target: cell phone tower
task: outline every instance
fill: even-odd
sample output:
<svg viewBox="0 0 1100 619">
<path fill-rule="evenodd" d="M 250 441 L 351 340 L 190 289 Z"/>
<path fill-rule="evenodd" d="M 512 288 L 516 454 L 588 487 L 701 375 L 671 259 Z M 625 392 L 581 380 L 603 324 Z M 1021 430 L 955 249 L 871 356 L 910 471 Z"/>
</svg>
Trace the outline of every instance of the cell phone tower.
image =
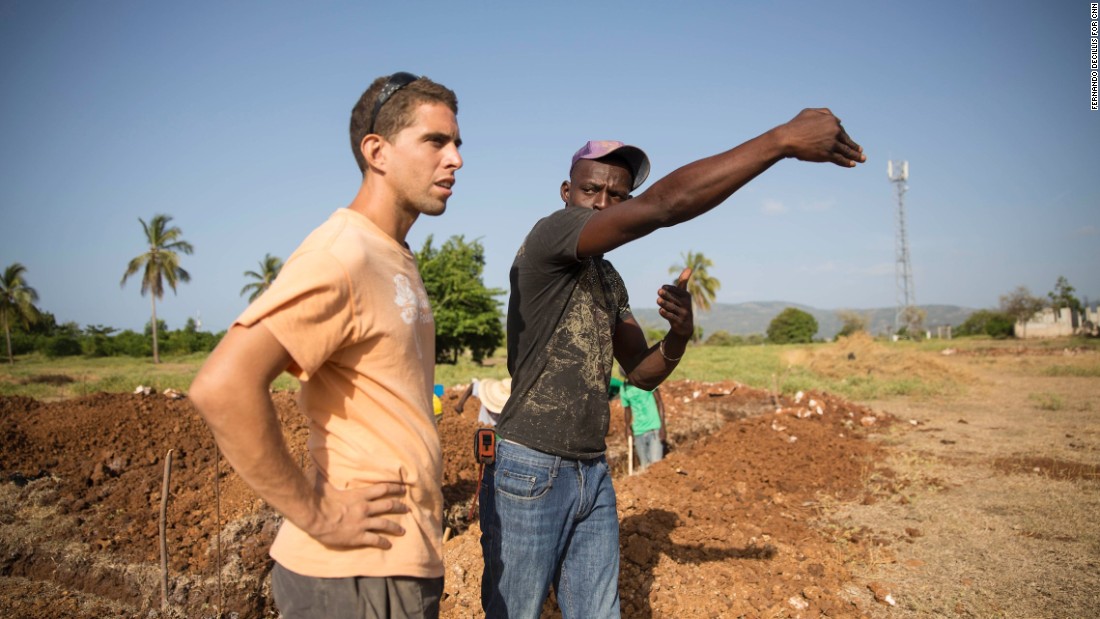
<svg viewBox="0 0 1100 619">
<path fill-rule="evenodd" d="M 915 296 L 906 227 L 905 204 L 904 197 L 908 187 L 908 161 L 888 161 L 888 179 L 895 185 L 897 196 L 896 261 L 897 308 L 895 318 L 895 333 L 904 326 L 909 333 L 915 330 L 919 321 L 915 307 Z"/>
</svg>

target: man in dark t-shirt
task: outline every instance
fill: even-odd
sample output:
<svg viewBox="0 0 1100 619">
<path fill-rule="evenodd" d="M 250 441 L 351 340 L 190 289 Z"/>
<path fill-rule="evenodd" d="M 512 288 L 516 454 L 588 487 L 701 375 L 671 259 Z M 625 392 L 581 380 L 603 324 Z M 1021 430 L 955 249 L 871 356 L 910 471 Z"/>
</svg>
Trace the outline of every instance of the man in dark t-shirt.
<svg viewBox="0 0 1100 619">
<path fill-rule="evenodd" d="M 686 292 L 687 268 L 675 285 L 664 285 L 658 292 L 659 314 L 670 323 L 667 335 L 651 346 L 631 312 L 626 287 L 604 253 L 659 229 L 689 220 L 721 204 L 732 193 L 782 159 L 791 158 L 853 167 L 865 160 L 861 147 L 850 139 L 835 116 L 828 109 L 806 109 L 794 119 L 724 153 L 691 163 L 664 177 L 635 199 L 630 194 L 646 181 L 651 164 L 642 150 L 613 141 L 590 141 L 574 154 L 568 178 L 559 191 L 566 206 L 537 222 L 518 251 L 510 273 L 511 292 L 507 323 L 508 359 L 513 391 L 499 418 L 496 462 L 488 467 L 480 491 L 483 558 L 482 604 L 488 618 L 537 618 L 553 583 L 563 618 L 619 618 L 618 573 L 619 566 L 618 525 L 614 492 L 604 453 L 610 414 L 606 393 L 616 359 L 632 384 L 652 391 L 675 369 L 694 330 L 690 295 Z"/>
<path fill-rule="evenodd" d="M 624 283 L 612 264 L 598 255 L 577 262 L 575 255 L 576 238 L 586 221 L 597 211 L 580 207 L 568 207 L 540 221 L 529 234 L 513 265 L 509 323 L 516 338 L 509 341 L 509 370 L 521 381 L 513 381 L 517 404 L 503 411 L 499 434 L 507 439 L 544 452 L 572 459 L 588 460 L 602 456 L 606 447 L 604 441 L 608 428 L 608 387 L 613 360 L 613 334 L 617 323 L 633 320 Z M 520 366 L 538 371 L 516 372 Z M 524 319 L 523 328 L 513 323 Z M 690 301 L 683 304 L 690 310 Z"/>
</svg>

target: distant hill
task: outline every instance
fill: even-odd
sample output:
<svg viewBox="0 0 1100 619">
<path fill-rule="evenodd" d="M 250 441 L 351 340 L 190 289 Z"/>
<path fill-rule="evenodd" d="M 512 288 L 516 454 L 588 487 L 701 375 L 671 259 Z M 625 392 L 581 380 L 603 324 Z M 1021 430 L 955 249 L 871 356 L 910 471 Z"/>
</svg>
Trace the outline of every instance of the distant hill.
<svg viewBox="0 0 1100 619">
<path fill-rule="evenodd" d="M 869 331 L 873 334 L 894 332 L 895 308 L 823 310 L 795 303 L 774 301 L 731 304 L 721 303 L 713 304 L 710 312 L 696 312 L 695 321 L 703 330 L 704 338 L 718 331 L 723 330 L 735 335 L 763 334 L 772 320 L 787 307 L 794 307 L 814 316 L 819 325 L 818 338 L 831 339 L 841 330 L 842 323 L 838 316 L 839 311 L 853 311 L 869 317 Z M 937 326 L 960 326 L 976 309 L 951 305 L 923 305 L 919 307 L 927 312 L 925 327 L 934 332 Z M 654 309 L 634 307 L 635 315 L 641 324 L 651 327 L 663 328 L 667 324 Z"/>
</svg>

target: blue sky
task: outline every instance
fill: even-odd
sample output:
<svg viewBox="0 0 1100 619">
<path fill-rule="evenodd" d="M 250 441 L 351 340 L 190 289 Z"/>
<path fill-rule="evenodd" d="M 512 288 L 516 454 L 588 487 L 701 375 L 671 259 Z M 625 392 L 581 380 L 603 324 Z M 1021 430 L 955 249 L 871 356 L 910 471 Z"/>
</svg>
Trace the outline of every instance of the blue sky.
<svg viewBox="0 0 1100 619">
<path fill-rule="evenodd" d="M 608 255 L 625 277 L 635 308 L 654 306 L 656 291 L 684 251 L 700 251 L 713 260 L 721 302 L 782 300 L 823 308 L 891 307 L 896 303 L 895 256 L 896 199 L 885 172 L 888 159 L 909 160 L 908 229 L 916 302 L 991 307 L 1018 285 L 1044 296 L 1062 274 L 1091 301 L 1100 300 L 1100 173 L 1100 113 L 1089 109 L 1089 2 L 545 2 L 73 2 L 0 0 L 0 267 L 21 261 L 44 309 L 63 321 L 139 329 L 149 320 L 149 299 L 139 296 L 140 281 L 118 286 L 128 260 L 145 251 L 139 219 L 169 213 L 196 250 L 181 261 L 193 279 L 158 303 L 158 314 L 174 329 L 197 315 L 207 330 L 222 330 L 247 306 L 239 291 L 266 252 L 286 258 L 307 232 L 353 198 L 360 179 L 346 138 L 349 110 L 373 77 L 401 70 L 427 75 L 458 92 L 464 161 L 446 215 L 418 220 L 408 239 L 413 248 L 460 233 L 485 245 L 487 285 L 504 288 L 513 254 L 533 221 L 562 205 L 557 193 L 573 152 L 587 139 L 619 139 L 646 149 L 653 163 L 651 182 L 687 162 L 725 150 L 792 118 L 804 107 L 830 107 L 865 149 L 870 161 L 856 169 L 782 161 L 708 215 L 645 238 Z"/>
</svg>

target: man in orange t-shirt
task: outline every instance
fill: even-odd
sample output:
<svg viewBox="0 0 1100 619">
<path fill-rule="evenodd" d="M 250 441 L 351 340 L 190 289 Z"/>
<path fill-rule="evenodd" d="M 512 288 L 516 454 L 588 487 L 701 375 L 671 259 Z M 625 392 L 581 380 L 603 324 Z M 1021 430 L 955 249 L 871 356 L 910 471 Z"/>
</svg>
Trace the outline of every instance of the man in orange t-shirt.
<svg viewBox="0 0 1100 619">
<path fill-rule="evenodd" d="M 340 209 L 307 237 L 287 261 L 275 283 L 236 320 L 192 383 L 191 396 L 228 461 L 246 482 L 285 518 L 270 552 L 276 563 L 271 577 L 275 601 L 283 617 L 437 617 L 442 590 L 442 458 L 432 410 L 435 350 L 434 320 L 414 256 L 404 239 L 419 215 L 442 215 L 461 162 L 456 95 L 441 85 L 405 72 L 375 79 L 352 111 L 350 130 L 353 151 L 364 178 L 350 206 Z M 286 447 L 269 392 L 270 383 L 285 370 L 301 380 L 300 407 L 310 424 L 310 466 L 299 468 Z"/>
</svg>

